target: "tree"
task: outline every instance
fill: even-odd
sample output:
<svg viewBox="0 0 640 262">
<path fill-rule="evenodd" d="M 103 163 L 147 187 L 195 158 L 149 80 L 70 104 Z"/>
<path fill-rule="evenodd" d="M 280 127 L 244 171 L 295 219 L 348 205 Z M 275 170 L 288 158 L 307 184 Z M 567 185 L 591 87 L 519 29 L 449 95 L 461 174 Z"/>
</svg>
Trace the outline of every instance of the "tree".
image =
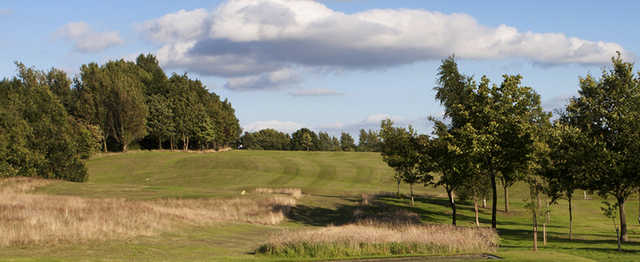
<svg viewBox="0 0 640 262">
<path fill-rule="evenodd" d="M 477 131 L 475 140 L 478 146 L 479 168 L 490 177 L 493 195 L 492 212 L 492 228 L 496 227 L 497 196 L 496 179 L 500 174 L 511 174 L 525 166 L 529 160 L 533 147 L 532 133 L 535 130 L 529 127 L 542 115 L 539 96 L 529 87 L 521 86 L 521 76 L 504 75 L 500 86 L 491 85 L 488 78 L 482 77 L 479 85 L 470 77 L 465 76 L 459 73 L 455 60 L 452 56 L 443 61 L 439 69 L 439 86 L 435 87 L 436 97 L 445 108 L 445 118 L 450 119 L 452 128 L 459 128 L 469 124 Z"/>
<path fill-rule="evenodd" d="M 146 132 L 146 119 L 148 112 L 147 107 L 145 103 L 143 79 L 149 77 L 147 73 L 140 69 L 133 63 L 120 60 L 107 62 L 103 67 L 104 73 L 103 86 L 108 89 L 107 108 L 109 112 L 110 131 L 112 136 L 120 145 L 123 152 L 127 151 L 128 145 L 132 142 L 145 136 Z"/>
<path fill-rule="evenodd" d="M 414 206 L 414 202 L 413 185 L 420 182 L 429 183 L 432 177 L 426 173 L 426 169 L 421 168 L 420 162 L 423 161 L 424 154 L 421 154 L 422 150 L 420 146 L 426 142 L 420 143 L 418 139 L 426 139 L 424 138 L 419 138 L 413 129 L 410 126 L 408 129 L 393 127 L 393 122 L 388 119 L 382 121 L 380 135 L 382 137 L 381 152 L 383 159 L 386 163 L 396 171 L 396 173 L 401 175 L 403 181 L 410 185 L 411 206 Z"/>
<path fill-rule="evenodd" d="M 302 128 L 294 132 L 291 136 L 291 146 L 292 150 L 296 150 L 313 151 L 318 150 L 319 141 L 317 136 L 314 132 L 307 128 Z"/>
<path fill-rule="evenodd" d="M 20 63 L 16 63 L 18 70 L 18 76 L 10 80 L 5 79 L 0 82 L 0 176 L 37 176 L 45 178 L 52 178 L 78 182 L 86 181 L 88 175 L 84 163 L 81 159 L 83 155 L 89 154 L 87 146 L 82 145 L 84 137 L 76 137 L 82 131 L 80 126 L 74 124 L 73 118 L 69 116 L 60 100 L 51 90 L 47 76 L 54 72 L 61 72 L 53 68 L 48 74 L 44 72 L 29 68 Z"/>
<path fill-rule="evenodd" d="M 428 159 L 423 164 L 425 171 L 435 171 L 440 173 L 439 179 L 434 185 L 443 187 L 447 193 L 450 206 L 452 210 L 452 224 L 456 226 L 456 206 L 454 193 L 463 185 L 481 181 L 477 176 L 480 176 L 475 159 L 477 150 L 475 147 L 476 131 L 468 124 L 460 128 L 455 128 L 448 126 L 444 123 L 431 118 L 435 125 L 433 134 L 437 137 L 430 141 L 425 155 L 428 155 Z M 477 198 L 474 198 L 476 211 L 476 223 L 478 223 L 477 211 Z M 469 187 L 471 190 L 475 185 Z"/>
<path fill-rule="evenodd" d="M 149 134 L 153 136 L 157 139 L 158 149 L 162 149 L 162 142 L 167 138 L 171 136 L 175 131 L 173 119 L 173 113 L 170 105 L 168 100 L 164 96 L 158 95 L 154 95 L 148 98 L 149 116 L 148 114 L 147 123 Z"/>
<path fill-rule="evenodd" d="M 333 147 L 332 140 L 328 133 L 326 132 L 319 132 L 318 134 L 318 138 L 319 142 L 318 149 L 321 151 L 333 151 Z"/>
<path fill-rule="evenodd" d="M 554 125 L 550 131 L 547 140 L 550 150 L 549 155 L 549 161 L 545 164 L 543 176 L 548 186 L 548 190 L 547 194 L 553 198 L 557 198 L 561 195 L 565 195 L 568 201 L 569 217 L 569 239 L 572 240 L 573 210 L 572 206 L 573 192 L 579 188 L 584 188 L 584 180 L 588 170 L 591 149 L 587 138 L 579 129 L 564 124 L 565 121 L 562 116 Z"/>
<path fill-rule="evenodd" d="M 628 198 L 640 184 L 640 178 L 637 171 L 640 167 L 640 160 L 637 156 L 640 152 L 640 96 L 640 77 L 633 73 L 633 64 L 623 61 L 619 52 L 617 57 L 612 58 L 613 68 L 608 71 L 603 71 L 601 79 L 595 79 L 590 75 L 580 79 L 580 85 L 578 96 L 571 99 L 566 109 L 568 124 L 581 130 L 589 140 L 592 156 L 589 167 L 592 172 L 587 173 L 585 178 L 586 188 L 596 191 L 604 197 L 611 195 L 616 199 L 620 215 L 620 235 L 621 241 L 627 241 L 627 226 L 624 205 Z"/>
<path fill-rule="evenodd" d="M 340 146 L 343 152 L 344 151 L 354 151 L 356 147 L 355 144 L 355 142 L 353 138 L 350 134 L 343 132 L 342 131 L 340 138 Z"/>
</svg>

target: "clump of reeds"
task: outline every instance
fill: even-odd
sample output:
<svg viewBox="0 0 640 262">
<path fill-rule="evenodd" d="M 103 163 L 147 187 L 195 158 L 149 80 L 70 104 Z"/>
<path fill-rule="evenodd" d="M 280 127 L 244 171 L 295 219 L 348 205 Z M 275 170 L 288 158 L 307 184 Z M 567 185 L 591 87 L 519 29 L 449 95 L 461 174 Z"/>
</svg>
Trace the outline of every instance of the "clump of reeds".
<svg viewBox="0 0 640 262">
<path fill-rule="evenodd" d="M 258 248 L 257 253 L 279 256 L 292 257 L 315 257 L 328 258 L 358 256 L 386 256 L 415 254 L 416 255 L 446 255 L 464 253 L 474 253 L 493 252 L 498 245 L 500 239 L 494 230 L 486 228 L 471 228 L 442 225 L 396 225 L 373 223 L 363 223 L 340 226 L 330 226 L 318 229 L 297 231 L 284 231 L 270 237 L 269 241 Z"/>
<path fill-rule="evenodd" d="M 97 199 L 67 196 L 58 196 L 30 193 L 34 188 L 50 182 L 46 180 L 29 178 L 0 179 L 0 237 L 0 246 L 40 244 L 51 244 L 125 238 L 136 236 L 147 236 L 170 230 L 174 227 L 185 224 L 200 225 L 221 222 L 240 222 L 266 224 L 276 224 L 284 220 L 289 208 L 295 205 L 296 200 L 286 196 L 271 196 L 255 199 L 232 199 L 224 200 L 202 199 L 167 199 L 146 201 L 103 198 Z"/>
<path fill-rule="evenodd" d="M 288 195 L 297 199 L 298 199 L 303 196 L 302 195 L 302 190 L 299 188 L 257 188 L 256 187 L 255 192 L 261 194 L 283 194 Z"/>
</svg>

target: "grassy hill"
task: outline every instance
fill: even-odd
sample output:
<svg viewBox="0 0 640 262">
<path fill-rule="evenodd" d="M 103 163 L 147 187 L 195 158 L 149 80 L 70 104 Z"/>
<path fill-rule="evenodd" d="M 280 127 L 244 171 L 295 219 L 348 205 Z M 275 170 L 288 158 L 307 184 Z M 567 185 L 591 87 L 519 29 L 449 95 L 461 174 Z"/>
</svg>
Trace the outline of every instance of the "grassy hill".
<svg viewBox="0 0 640 262">
<path fill-rule="evenodd" d="M 118 198 L 147 201 L 169 198 L 207 198 L 226 199 L 240 196 L 243 190 L 251 194 L 256 187 L 286 187 L 301 188 L 304 195 L 285 222 L 275 225 L 263 225 L 240 223 L 189 224 L 181 225 L 156 235 L 131 237 L 126 239 L 50 245 L 24 245 L 0 248 L 0 260 L 17 261 L 179 261 L 278 260 L 251 254 L 266 238 L 268 234 L 285 229 L 299 229 L 346 223 L 359 204 L 362 193 L 395 192 L 396 186 L 392 178 L 393 172 L 376 153 L 250 151 L 235 151 L 215 153 L 141 152 L 121 154 L 107 154 L 96 156 L 88 162 L 90 177 L 87 183 L 54 182 L 38 189 L 36 193 L 87 198 Z M 524 261 L 634 261 L 640 256 L 640 226 L 635 222 L 638 215 L 638 201 L 627 202 L 630 243 L 624 243 L 625 252 L 616 252 L 615 235 L 611 221 L 600 214 L 600 200 L 594 195 L 592 200 L 579 199 L 575 201 L 574 240 L 568 241 L 568 213 L 566 201 L 560 201 L 559 205 L 552 207 L 551 220 L 547 227 L 549 241 L 546 247 L 542 246 L 540 231 L 540 252 L 531 252 L 530 218 L 522 206 L 528 192 L 524 185 L 517 185 L 509 191 L 512 211 L 507 214 L 499 212 L 497 221 L 502 244 L 495 255 L 511 260 Z M 386 207 L 407 209 L 417 214 L 424 223 L 450 223 L 450 211 L 443 190 L 416 184 L 417 201 L 415 207 L 407 207 L 408 201 L 390 196 L 380 198 Z M 469 202 L 460 201 L 458 225 L 472 226 L 473 210 Z M 481 223 L 490 224 L 490 209 L 481 209 Z M 401 192 L 408 193 L 408 185 L 402 185 Z M 504 204 L 499 200 L 498 206 L 501 210 Z"/>
</svg>

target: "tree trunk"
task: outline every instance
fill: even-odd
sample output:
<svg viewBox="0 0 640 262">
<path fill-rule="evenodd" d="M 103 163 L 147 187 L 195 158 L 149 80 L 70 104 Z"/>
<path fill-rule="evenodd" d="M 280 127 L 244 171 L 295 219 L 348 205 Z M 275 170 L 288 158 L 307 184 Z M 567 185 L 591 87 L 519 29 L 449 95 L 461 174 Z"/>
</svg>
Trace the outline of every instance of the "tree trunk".
<svg viewBox="0 0 640 262">
<path fill-rule="evenodd" d="M 546 227 L 546 223 L 543 223 L 543 246 L 546 246 L 547 240 Z"/>
<path fill-rule="evenodd" d="M 107 140 L 106 135 L 103 139 L 103 152 L 106 153 L 108 152 L 107 144 Z"/>
<path fill-rule="evenodd" d="M 413 187 L 413 183 L 410 183 L 410 189 L 411 203 L 411 207 L 414 207 L 414 200 Z"/>
<path fill-rule="evenodd" d="M 617 241 L 618 251 L 622 251 L 621 246 L 621 239 L 619 235 L 619 230 L 616 226 L 616 235 Z"/>
<path fill-rule="evenodd" d="M 396 194 L 399 199 L 400 197 L 400 186 L 401 182 L 399 179 L 395 182 L 397 182 L 397 194 Z"/>
<path fill-rule="evenodd" d="M 482 208 L 486 209 L 487 207 L 487 202 L 486 197 L 483 197 Z"/>
<path fill-rule="evenodd" d="M 476 198 L 474 198 L 474 202 L 475 216 L 476 226 L 479 227 L 480 227 L 479 218 L 478 203 L 478 199 Z"/>
<path fill-rule="evenodd" d="M 161 150 L 162 150 L 162 140 L 160 136 L 158 136 L 158 149 Z"/>
<path fill-rule="evenodd" d="M 452 190 L 448 189 L 446 190 L 448 195 L 450 206 L 452 210 L 452 225 L 456 226 L 456 207 L 454 197 L 452 194 Z"/>
<path fill-rule="evenodd" d="M 538 250 L 537 243 L 537 215 L 534 209 L 533 216 L 533 251 L 537 251 Z"/>
<path fill-rule="evenodd" d="M 623 243 L 628 241 L 627 234 L 627 230 L 626 217 L 625 213 L 624 206 L 625 199 L 621 198 L 618 198 L 619 209 L 620 223 L 620 239 Z"/>
<path fill-rule="evenodd" d="M 508 187 L 505 182 L 504 189 L 504 197 L 505 213 L 508 213 L 509 211 L 509 204 L 508 191 Z"/>
<path fill-rule="evenodd" d="M 572 240 L 572 226 L 573 222 L 572 205 L 572 198 L 569 194 L 568 198 L 569 208 L 569 221 L 570 219 L 569 228 L 569 239 Z"/>
<path fill-rule="evenodd" d="M 128 146 L 126 143 L 123 143 L 122 146 L 122 152 L 127 152 Z"/>
<path fill-rule="evenodd" d="M 174 143 L 174 138 L 172 135 L 170 138 L 170 148 L 172 152 L 175 148 Z"/>
<path fill-rule="evenodd" d="M 497 192 L 496 177 L 494 172 L 492 171 L 490 175 L 491 180 L 492 192 L 493 190 L 492 199 L 492 228 L 497 228 L 497 221 L 496 217 L 497 209 Z"/>
</svg>

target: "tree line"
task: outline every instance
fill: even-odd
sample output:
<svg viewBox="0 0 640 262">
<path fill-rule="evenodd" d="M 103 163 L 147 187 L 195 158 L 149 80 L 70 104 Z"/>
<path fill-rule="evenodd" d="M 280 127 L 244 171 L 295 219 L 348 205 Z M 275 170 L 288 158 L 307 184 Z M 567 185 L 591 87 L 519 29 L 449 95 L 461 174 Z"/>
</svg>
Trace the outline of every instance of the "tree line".
<svg viewBox="0 0 640 262">
<path fill-rule="evenodd" d="M 304 151 L 346 151 L 369 152 L 380 152 L 380 137 L 377 131 L 371 130 L 360 129 L 358 142 L 357 146 L 353 137 L 348 133 L 342 132 L 339 138 L 330 135 L 326 132 L 320 132 L 316 133 L 308 128 L 300 128 L 290 135 L 273 129 L 264 129 L 254 132 L 245 132 L 240 139 L 239 145 L 242 149 L 259 150 L 281 150 Z"/>
<path fill-rule="evenodd" d="M 0 80 L 0 176 L 36 176 L 74 181 L 85 181 L 88 176 L 82 160 L 97 152 L 120 151 L 125 152 L 132 146 L 143 149 L 162 149 L 166 148 L 188 150 L 218 149 L 235 145 L 241 132 L 238 119 L 230 102 L 207 90 L 201 81 L 190 78 L 187 74 L 167 76 L 154 56 L 140 54 L 135 62 L 122 60 L 109 61 L 101 65 L 94 63 L 81 65 L 79 75 L 71 79 L 64 71 L 53 68 L 48 71 L 40 71 L 17 63 L 18 73 L 16 77 Z"/>
<path fill-rule="evenodd" d="M 445 108 L 444 119 L 429 118 L 435 126 L 431 135 L 418 134 L 411 128 L 394 127 L 389 119 L 381 123 L 381 153 L 385 162 L 396 171 L 396 181 L 410 184 L 412 190 L 414 184 L 442 187 L 447 193 L 452 211 L 452 225 L 456 224 L 456 198 L 473 199 L 476 223 L 479 227 L 478 212 L 478 200 L 490 194 L 492 201 L 492 227 L 497 228 L 497 185 L 501 185 L 504 190 L 505 213 L 509 211 L 508 189 L 517 182 L 526 183 L 531 191 L 525 205 L 532 215 L 534 246 L 537 250 L 537 233 L 540 222 L 544 227 L 548 223 L 549 208 L 562 198 L 567 198 L 570 216 L 569 235 L 571 240 L 573 219 L 572 201 L 574 192 L 579 189 L 597 192 L 605 201 L 604 214 L 611 217 L 619 216 L 619 242 L 627 241 L 627 226 L 624 205 L 626 200 L 640 189 L 640 162 L 637 157 L 640 153 L 640 74 L 633 73 L 633 64 L 623 61 L 619 55 L 612 59 L 612 69 L 603 72 L 599 79 L 589 75 L 580 78 L 578 95 L 570 99 L 568 105 L 552 119 L 552 113 L 542 110 L 539 96 L 531 87 L 523 86 L 521 75 L 503 75 L 501 84 L 493 84 L 485 75 L 478 80 L 459 72 L 454 56 L 444 59 L 438 70 L 438 85 L 435 89 L 436 99 Z M 608 202 L 606 198 L 613 198 L 613 204 Z"/>
</svg>

